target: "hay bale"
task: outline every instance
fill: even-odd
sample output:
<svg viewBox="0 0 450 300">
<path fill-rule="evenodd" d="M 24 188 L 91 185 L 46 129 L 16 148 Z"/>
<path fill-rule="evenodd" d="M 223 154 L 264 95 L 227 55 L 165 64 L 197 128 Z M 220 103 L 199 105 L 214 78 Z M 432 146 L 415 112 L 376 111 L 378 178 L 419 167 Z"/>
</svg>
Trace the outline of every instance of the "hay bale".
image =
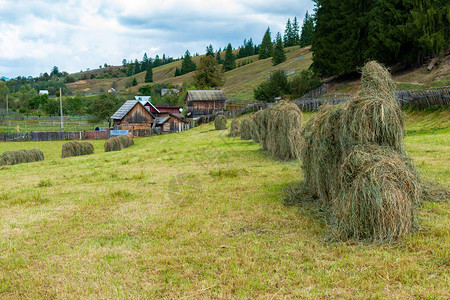
<svg viewBox="0 0 450 300">
<path fill-rule="evenodd" d="M 388 147 L 384 147 L 377 145 L 361 145 L 355 147 L 351 153 L 346 157 L 341 167 L 341 171 L 339 175 L 339 182 L 335 186 L 332 208 L 332 225 L 335 236 L 342 240 L 352 239 L 382 242 L 389 242 L 413 231 L 415 206 L 419 203 L 421 192 L 421 186 L 418 174 L 409 158 Z"/>
<path fill-rule="evenodd" d="M 72 141 L 64 144 L 63 143 L 62 149 L 62 153 L 61 157 L 64 158 L 76 156 L 86 155 L 93 154 L 94 152 L 94 148 L 91 142 L 84 142 Z"/>
<path fill-rule="evenodd" d="M 264 132 L 265 134 L 265 127 L 263 127 L 263 115 L 264 111 L 263 110 L 259 110 L 253 114 L 252 118 L 253 122 L 250 124 L 252 125 L 251 132 L 251 136 L 253 140 L 257 143 L 260 143 L 260 137 Z"/>
<path fill-rule="evenodd" d="M 130 146 L 135 144 L 134 143 L 133 135 L 130 131 L 127 135 L 121 135 L 109 138 L 109 139 L 105 141 L 104 148 L 105 152 L 115 151 L 119 151 Z"/>
<path fill-rule="evenodd" d="M 22 163 L 26 163 L 44 160 L 44 156 L 41 150 L 37 149 L 32 149 L 30 150 L 7 151 L 6 151 L 0 155 L 0 166 L 7 165 L 13 165 Z"/>
<path fill-rule="evenodd" d="M 339 141 L 342 133 L 341 128 L 341 119 L 346 110 L 347 105 L 344 103 L 336 105 L 331 105 L 326 103 L 320 107 L 317 114 L 312 117 L 306 124 L 302 134 L 302 141 L 301 154 L 306 185 L 312 196 L 318 197 L 323 205 L 329 205 L 331 201 L 331 188 L 337 180 L 338 170 L 342 160 L 343 152 Z"/>
<path fill-rule="evenodd" d="M 226 117 L 223 115 L 219 115 L 215 117 L 214 122 L 215 130 L 222 130 L 226 129 L 227 121 Z"/>
<path fill-rule="evenodd" d="M 244 140 L 249 140 L 252 138 L 251 135 L 252 122 L 251 118 L 246 116 L 242 119 L 240 129 L 241 139 Z"/>
<path fill-rule="evenodd" d="M 285 160 L 295 159 L 300 157 L 301 136 L 302 120 L 302 114 L 297 105 L 283 101 L 276 105 L 268 108 L 264 111 L 261 127 L 266 127 L 266 133 L 263 128 L 260 129 L 260 141 L 264 149 L 266 148 L 271 156 L 278 159 Z"/>
<path fill-rule="evenodd" d="M 368 61 L 361 70 L 362 74 L 361 79 L 362 91 L 361 96 L 371 95 L 375 95 L 380 97 L 388 101 L 395 101 L 395 94 L 396 86 L 389 71 L 382 65 L 375 61 Z"/>
<path fill-rule="evenodd" d="M 233 119 L 230 126 L 230 137 L 239 137 L 240 135 L 240 123 L 238 119 Z"/>
</svg>

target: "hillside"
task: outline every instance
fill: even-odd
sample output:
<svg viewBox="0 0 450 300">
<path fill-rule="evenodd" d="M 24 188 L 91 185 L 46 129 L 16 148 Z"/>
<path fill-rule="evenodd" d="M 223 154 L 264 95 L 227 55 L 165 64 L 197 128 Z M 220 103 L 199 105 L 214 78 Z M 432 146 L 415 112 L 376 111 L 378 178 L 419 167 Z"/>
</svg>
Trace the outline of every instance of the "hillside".
<svg viewBox="0 0 450 300">
<path fill-rule="evenodd" d="M 295 70 L 293 76 L 297 73 L 308 68 L 312 62 L 312 54 L 308 47 L 302 48 L 295 46 L 286 48 L 287 61 L 274 67 L 271 63 L 271 59 L 259 60 L 257 55 L 236 60 L 237 65 L 247 62 L 247 64 L 225 73 L 225 83 L 223 88 L 229 98 L 240 103 L 253 98 L 253 89 L 266 80 L 269 73 L 274 70 L 281 69 L 288 71 Z M 393 74 L 393 78 L 399 89 L 417 89 L 450 85 L 450 54 L 443 57 L 439 65 L 430 72 L 428 72 L 426 64 L 419 68 L 406 70 Z M 73 91 L 92 92 L 105 91 L 114 86 L 117 91 L 126 94 L 135 94 L 140 86 L 144 85 L 145 71 L 130 77 L 103 79 L 87 79 L 68 84 Z M 193 80 L 193 72 L 174 78 L 175 68 L 181 68 L 181 60 L 179 60 L 153 69 L 154 83 L 167 83 L 181 86 L 185 82 L 190 84 Z M 330 92 L 356 94 L 360 88 L 360 79 L 345 79 L 329 80 L 330 86 Z M 139 81 L 137 86 L 126 89 L 126 82 L 135 78 Z M 90 70 L 88 74 L 99 74 L 107 69 Z M 204 55 L 192 57 L 193 61 L 197 64 Z M 113 73 L 120 67 L 110 67 Z M 223 58 L 226 52 L 221 52 Z M 233 54 L 238 54 L 236 49 Z"/>
</svg>

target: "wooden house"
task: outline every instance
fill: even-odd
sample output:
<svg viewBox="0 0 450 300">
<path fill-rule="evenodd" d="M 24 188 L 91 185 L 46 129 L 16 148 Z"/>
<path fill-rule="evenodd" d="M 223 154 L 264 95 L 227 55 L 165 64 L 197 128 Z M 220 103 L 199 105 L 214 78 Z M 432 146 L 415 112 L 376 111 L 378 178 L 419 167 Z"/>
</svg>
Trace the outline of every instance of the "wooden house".
<svg viewBox="0 0 450 300">
<path fill-rule="evenodd" d="M 225 93 L 221 90 L 189 90 L 186 95 L 185 98 L 187 116 L 194 118 L 204 115 L 208 115 L 216 113 L 223 113 L 226 108 L 226 101 L 227 99 Z"/>
<path fill-rule="evenodd" d="M 186 122 L 178 115 L 166 112 L 161 112 L 163 113 L 159 113 L 155 119 L 155 127 L 161 127 L 160 132 L 163 133 L 174 132 L 178 132 L 183 131 L 187 129 L 187 122 Z"/>
<path fill-rule="evenodd" d="M 137 100 L 127 100 L 111 117 L 114 127 L 119 127 L 123 130 L 144 129 L 151 129 L 155 118 L 153 114 L 149 112 L 141 102 Z"/>
<path fill-rule="evenodd" d="M 181 106 L 161 106 L 157 105 L 153 107 L 149 107 L 151 113 L 155 114 L 160 113 L 168 112 L 169 113 L 176 114 L 180 114 L 180 111 L 184 108 Z"/>
</svg>

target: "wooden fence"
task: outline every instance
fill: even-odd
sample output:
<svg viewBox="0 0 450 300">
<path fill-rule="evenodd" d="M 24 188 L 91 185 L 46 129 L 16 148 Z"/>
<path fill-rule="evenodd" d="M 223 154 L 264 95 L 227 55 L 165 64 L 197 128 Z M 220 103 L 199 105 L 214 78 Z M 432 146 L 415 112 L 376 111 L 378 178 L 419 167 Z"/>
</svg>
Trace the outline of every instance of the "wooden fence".
<svg viewBox="0 0 450 300">
<path fill-rule="evenodd" d="M 59 131 L 55 132 L 38 132 L 0 133 L 0 141 L 8 142 L 15 141 L 45 141 L 68 140 L 81 140 L 86 139 L 90 140 L 99 139 L 108 139 L 108 131 L 67 131 L 63 132 Z"/>
<path fill-rule="evenodd" d="M 396 94 L 397 99 L 400 105 L 405 106 L 431 107 L 443 107 L 449 104 L 450 100 L 450 86 L 446 86 L 444 87 L 432 88 L 417 90 L 405 90 L 397 91 Z"/>
<path fill-rule="evenodd" d="M 292 101 L 303 111 L 311 111 L 318 110 L 320 106 L 327 102 L 331 104 L 337 104 L 345 102 L 353 98 L 351 94 L 334 94 L 332 95 L 328 95 L 325 97 L 308 100 L 309 99 L 300 99 L 302 98 Z"/>
</svg>

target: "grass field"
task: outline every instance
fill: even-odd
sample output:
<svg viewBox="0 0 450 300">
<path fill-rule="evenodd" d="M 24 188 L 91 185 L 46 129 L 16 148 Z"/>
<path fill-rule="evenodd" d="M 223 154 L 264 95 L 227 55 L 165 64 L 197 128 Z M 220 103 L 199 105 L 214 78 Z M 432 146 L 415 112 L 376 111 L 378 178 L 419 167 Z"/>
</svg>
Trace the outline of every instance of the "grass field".
<svg viewBox="0 0 450 300">
<path fill-rule="evenodd" d="M 230 298 L 281 299 L 288 298 L 449 298 L 450 236 L 450 202 L 425 203 L 419 212 L 420 228 L 416 233 L 390 245 L 327 242 L 327 226 L 312 203 L 289 207 L 282 205 L 283 189 L 303 179 L 299 161 L 281 162 L 271 159 L 253 142 L 227 137 L 228 131 L 215 131 L 211 123 L 180 133 L 135 139 L 135 145 L 118 152 L 103 153 L 103 141 L 94 141 L 95 155 L 60 159 L 62 142 L 46 142 L 0 143 L 0 151 L 37 148 L 44 152 L 46 160 L 42 162 L 0 167 L 0 298 L 189 298 L 193 299 Z M 435 180 L 450 189 L 450 133 L 447 126 L 434 129 L 447 111 L 439 113 L 434 122 L 426 123 L 427 117 L 408 113 L 406 147 L 424 177 Z M 306 121 L 312 114 L 305 114 Z"/>
</svg>

